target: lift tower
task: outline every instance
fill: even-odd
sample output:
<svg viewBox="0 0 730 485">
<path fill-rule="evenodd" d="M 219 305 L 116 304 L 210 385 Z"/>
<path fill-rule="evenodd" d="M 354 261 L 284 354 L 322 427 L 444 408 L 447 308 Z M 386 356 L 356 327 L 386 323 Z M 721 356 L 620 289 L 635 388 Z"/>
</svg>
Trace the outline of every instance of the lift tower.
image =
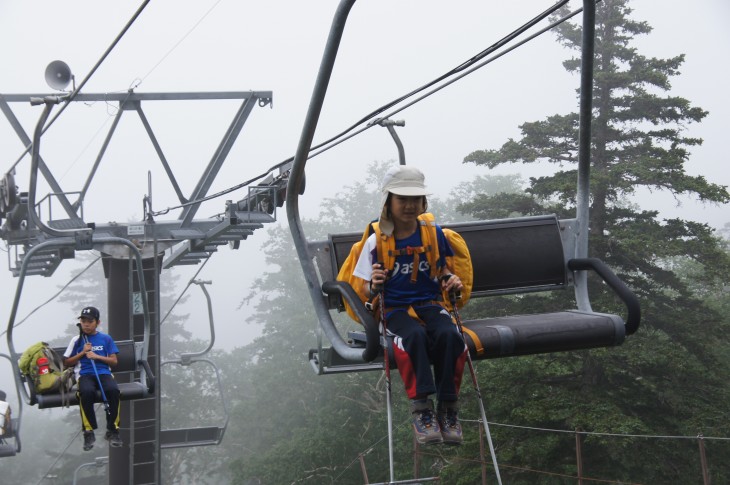
<svg viewBox="0 0 730 485">
<path fill-rule="evenodd" d="M 54 104 L 68 102 L 68 97 L 44 94 L 0 94 L 0 109 L 31 156 L 30 183 L 22 192 L 17 185 L 16 161 L 0 180 L 0 236 L 8 245 L 9 270 L 19 279 L 8 327 L 8 342 L 16 374 L 19 355 L 15 350 L 12 337 L 24 280 L 28 276 L 51 277 L 64 259 L 74 258 L 77 251 L 94 249 L 102 253 L 104 271 L 108 286 L 108 332 L 116 340 L 135 341 L 136 358 L 146 360 L 151 374 L 159 376 L 160 367 L 159 302 L 159 276 L 162 271 L 177 265 L 195 265 L 207 259 L 223 245 L 234 249 L 254 231 L 276 220 L 276 208 L 283 204 L 289 172 L 289 165 L 281 166 L 254 185 L 249 185 L 247 195 L 237 202 L 227 201 L 220 215 L 205 219 L 195 219 L 196 213 L 254 107 L 272 106 L 272 92 L 229 92 L 137 93 L 131 90 L 127 93 L 77 94 L 72 102 L 102 102 L 115 104 L 117 109 L 109 130 L 87 178 L 79 191 L 64 191 L 40 153 L 41 135 Z M 83 218 L 83 201 L 122 116 L 128 112 L 137 114 L 180 202 L 180 213 L 176 219 L 158 221 L 149 216 L 139 223 L 89 222 Z M 202 173 L 192 193 L 184 195 L 143 109 L 147 103 L 195 100 L 231 100 L 240 102 L 240 106 Z M 109 448 L 109 484 L 161 484 L 160 457 L 160 385 L 142 398 L 122 401 L 121 421 L 123 448 Z M 30 103 L 44 106 L 31 138 L 10 108 L 10 103 Z M 38 201 L 36 196 L 38 174 L 43 176 L 52 192 Z M 55 217 L 50 207 L 60 207 L 63 217 Z M 143 380 L 143 369 L 127 378 Z M 145 197 L 146 212 L 151 213 L 151 198 Z"/>
</svg>

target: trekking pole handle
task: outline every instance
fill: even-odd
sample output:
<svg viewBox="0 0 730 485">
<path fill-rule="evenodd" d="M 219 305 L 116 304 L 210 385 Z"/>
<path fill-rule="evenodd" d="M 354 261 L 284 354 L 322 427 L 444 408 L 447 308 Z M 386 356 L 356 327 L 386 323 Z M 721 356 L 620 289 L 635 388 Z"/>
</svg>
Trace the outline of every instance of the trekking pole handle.
<svg viewBox="0 0 730 485">
<path fill-rule="evenodd" d="M 381 283 L 378 283 L 374 284 L 371 278 L 370 285 L 370 292 L 371 296 L 373 296 L 382 293 L 384 290 L 384 284 L 386 280 L 387 282 L 388 277 L 386 272 L 385 280 Z M 375 264 L 379 265 L 381 269 L 385 267 L 383 262 L 376 262 Z"/>
<path fill-rule="evenodd" d="M 456 300 L 460 300 L 461 298 L 461 292 L 462 291 L 453 289 L 449 291 L 449 295 L 451 303 L 454 304 Z M 439 278 L 439 283 L 443 283 L 449 280 L 454 275 L 452 274 L 444 274 L 446 275 L 441 275 Z"/>
</svg>

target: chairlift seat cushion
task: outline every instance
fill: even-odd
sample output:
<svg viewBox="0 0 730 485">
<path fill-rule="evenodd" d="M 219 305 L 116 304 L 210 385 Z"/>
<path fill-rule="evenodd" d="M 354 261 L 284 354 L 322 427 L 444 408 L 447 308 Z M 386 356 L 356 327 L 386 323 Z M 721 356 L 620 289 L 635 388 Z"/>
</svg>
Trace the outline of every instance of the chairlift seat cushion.
<svg viewBox="0 0 730 485">
<path fill-rule="evenodd" d="M 16 449 L 15 445 L 4 443 L 0 443 L 0 457 L 11 457 L 16 455 Z"/>
<path fill-rule="evenodd" d="M 463 326 L 474 333 L 480 341 L 484 352 L 479 354 L 469 333 L 465 332 L 467 346 L 474 359 L 488 359 L 613 346 L 623 343 L 625 336 L 625 324 L 622 318 L 611 314 L 584 312 L 575 310 L 551 313 L 516 315 L 463 321 Z M 365 344 L 365 334 L 361 331 L 355 331 L 348 334 L 355 345 Z M 391 368 L 396 368 L 397 364 L 392 351 L 392 339 L 388 338 L 388 342 Z M 382 361 L 382 356 L 378 357 L 377 361 Z"/>
<path fill-rule="evenodd" d="M 625 340 L 625 323 L 618 315 L 573 310 L 553 313 L 508 316 L 465 321 L 462 324 L 477 335 L 484 350 L 482 355 L 477 355 L 474 343 L 467 332 L 466 336 L 467 343 L 473 358 L 493 358 L 603 347 L 620 345 Z"/>
<path fill-rule="evenodd" d="M 225 428 L 214 426 L 205 426 L 203 427 L 160 430 L 160 444 L 163 449 L 169 448 L 190 447 L 209 445 L 216 445 L 220 443 Z"/>
</svg>

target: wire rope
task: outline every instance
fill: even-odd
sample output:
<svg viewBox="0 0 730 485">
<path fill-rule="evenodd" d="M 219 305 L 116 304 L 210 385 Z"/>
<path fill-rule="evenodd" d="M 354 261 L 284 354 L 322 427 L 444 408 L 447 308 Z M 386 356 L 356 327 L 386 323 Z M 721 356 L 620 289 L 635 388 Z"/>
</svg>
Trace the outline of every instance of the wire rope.
<svg viewBox="0 0 730 485">
<path fill-rule="evenodd" d="M 489 422 L 490 425 L 546 432 L 552 432 L 568 434 L 573 434 L 627 438 L 668 439 L 690 439 L 719 440 L 726 441 L 730 439 L 726 437 L 688 436 L 656 435 L 627 434 L 594 432 L 554 429 L 513 425 L 501 423 Z M 384 436 L 374 442 L 357 455 L 351 462 L 347 464 L 334 481 L 336 483 L 339 478 L 363 456 L 368 455 L 375 447 L 387 438 Z M 575 479 L 579 478 L 576 476 L 541 470 L 526 467 L 522 467 L 500 463 L 500 466 L 516 470 Z M 636 483 L 617 480 L 594 478 L 582 476 L 582 480 L 600 483 L 623 483 L 629 485 L 640 485 Z M 459 457 L 453 457 L 453 460 L 458 461 L 474 462 L 489 466 L 491 464 L 484 460 L 478 460 Z M 442 458 L 439 454 L 417 451 L 422 456 L 430 456 Z M 480 420 L 460 419 L 465 423 L 469 422 L 480 423 Z M 396 427 L 399 428 L 405 425 L 408 421 L 408 419 Z"/>
<path fill-rule="evenodd" d="M 63 449 L 58 456 L 52 463 L 37 483 L 37 485 L 41 485 L 45 478 L 49 473 L 56 465 L 60 459 L 64 457 L 70 447 L 80 434 L 82 430 L 80 429 L 71 437 L 67 445 Z M 139 426 L 133 428 L 137 430 L 154 427 L 154 425 L 145 425 Z M 95 411 L 99 410 L 102 404 L 97 404 Z M 122 430 L 132 428 L 118 428 Z"/>
<path fill-rule="evenodd" d="M 215 4 L 209 9 L 203 15 L 152 67 L 147 73 L 140 78 L 135 78 L 126 91 L 131 95 L 131 90 L 135 89 L 173 53 L 179 46 L 203 21 L 223 0 L 217 0 Z M 86 145 L 62 175 L 60 176 L 61 181 L 65 176 L 85 152 L 104 127 L 116 113 L 109 113 L 108 117 L 105 119 Z M 123 106 L 126 100 L 119 102 L 119 107 Z"/>
<path fill-rule="evenodd" d="M 56 113 L 54 117 L 46 123 L 41 133 L 42 136 L 65 110 L 70 103 L 74 99 L 111 52 L 121 40 L 122 38 L 139 16 L 151 0 L 144 0 L 142 4 L 133 15 L 101 57 L 82 81 L 67 98 L 64 99 L 65 103 L 61 107 Z M 32 148 L 32 142 L 25 149 L 18 159 L 13 164 L 10 170 L 12 170 Z"/>
<path fill-rule="evenodd" d="M 137 87 L 154 71 L 168 58 L 179 46 L 205 19 L 221 2 L 223 0 L 217 0 L 202 16 L 162 57 L 146 74 L 139 78 L 137 83 L 133 87 Z"/>
<path fill-rule="evenodd" d="M 545 475 L 567 478 L 575 480 L 581 480 L 602 483 L 606 483 L 624 485 L 643 485 L 636 482 L 630 482 L 623 480 L 617 480 L 594 478 L 583 476 L 578 477 L 578 476 L 555 472 L 511 465 L 500 464 L 501 467 L 508 468 L 514 470 Z M 484 465 L 490 465 L 490 463 L 480 459 L 473 459 L 456 456 L 451 458 L 454 461 L 478 463 Z M 435 453 L 425 452 L 419 452 L 417 453 L 422 456 L 428 456 L 440 458 L 444 456 Z"/>
<path fill-rule="evenodd" d="M 477 62 L 506 44 L 567 3 L 569 0 L 562 0 L 530 21 L 482 51 L 448 72 L 375 110 L 338 134 L 310 148 L 310 154 L 306 159 L 311 159 L 332 148 L 375 126 L 379 120 L 388 118 L 406 109 L 479 69 L 566 21 L 581 12 L 582 7 L 544 28 L 513 46 L 481 63 Z M 293 156 L 281 162 L 277 163 L 261 174 L 246 181 L 208 196 L 154 212 L 154 216 L 166 214 L 170 211 L 201 203 L 228 194 L 264 177 L 272 171 L 292 162 Z M 450 77 L 463 72 L 463 73 L 437 87 L 420 97 L 380 118 L 373 118 L 394 106 Z M 354 132 L 350 133 L 363 123 L 369 123 Z"/>
<path fill-rule="evenodd" d="M 111 116 L 107 116 L 96 131 L 90 138 L 86 145 L 83 147 L 79 153 L 75 158 L 68 166 L 64 172 L 59 176 L 59 181 L 62 181 L 65 177 L 75 165 L 81 158 L 101 132 L 104 127 L 108 124 L 111 119 Z"/>
<path fill-rule="evenodd" d="M 617 437 L 626 438 L 666 439 L 696 439 L 700 438 L 706 440 L 711 440 L 730 441 L 730 437 L 711 437 L 702 435 L 698 436 L 668 435 L 651 435 L 639 434 L 617 433 L 595 432 L 571 430 L 565 430 L 534 427 L 516 425 L 501 423 L 497 423 L 489 422 L 496 426 L 537 431 L 548 432 L 597 436 Z M 476 420 L 461 420 L 467 422 Z"/>
<path fill-rule="evenodd" d="M 89 269 L 97 262 L 101 259 L 101 256 L 97 256 L 97 258 L 87 265 L 82 271 L 77 274 L 72 278 L 56 293 L 47 300 L 36 307 L 21 320 L 13 325 L 13 328 L 16 328 L 26 321 L 28 318 L 41 308 L 49 303 L 55 299 L 69 286 Z M 0 333 L 0 338 L 7 333 L 7 330 Z"/>
<path fill-rule="evenodd" d="M 79 435 L 83 429 L 79 429 L 71 438 L 67 444 L 45 472 L 37 483 L 37 485 L 41 485 L 41 484 L 46 478 L 50 471 L 55 467 L 58 462 L 66 453 L 70 447 Z M 97 405 L 95 411 L 98 411 L 100 405 Z"/>
<path fill-rule="evenodd" d="M 167 318 L 178 303 L 189 288 L 195 279 L 205 266 L 211 259 L 206 259 L 199 268 L 183 290 L 160 322 L 160 327 L 164 323 Z"/>
<path fill-rule="evenodd" d="M 363 452 L 358 453 L 356 457 L 350 463 L 346 465 L 342 471 L 338 476 L 334 478 L 333 483 L 339 483 L 339 479 L 355 462 L 359 460 L 360 456 L 363 456 L 368 454 L 375 449 L 375 447 L 387 439 L 387 433 L 386 435 L 377 440 L 369 445 Z M 395 431 L 401 428 L 411 421 L 410 419 L 406 419 L 395 427 Z"/>
</svg>

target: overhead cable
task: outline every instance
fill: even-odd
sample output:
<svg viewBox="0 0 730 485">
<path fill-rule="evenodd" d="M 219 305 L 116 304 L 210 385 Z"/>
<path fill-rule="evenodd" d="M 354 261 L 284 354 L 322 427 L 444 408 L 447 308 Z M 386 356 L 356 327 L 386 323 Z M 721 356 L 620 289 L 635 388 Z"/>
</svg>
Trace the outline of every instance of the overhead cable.
<svg viewBox="0 0 730 485">
<path fill-rule="evenodd" d="M 65 103 L 59 110 L 51 120 L 46 123 L 40 135 L 44 134 L 47 130 L 64 111 L 70 103 L 76 96 L 106 58 L 116 46 L 121 39 L 140 15 L 150 1 L 151 0 L 144 0 L 142 4 L 114 40 L 101 57 L 82 81 L 69 96 L 64 98 Z M 13 164 L 10 170 L 12 170 L 32 148 L 32 142 L 25 149 L 18 159 Z"/>
<path fill-rule="evenodd" d="M 98 261 L 102 258 L 99 256 L 89 263 L 82 271 L 78 273 L 72 278 L 56 293 L 47 300 L 35 308 L 30 312 L 21 320 L 13 325 L 13 328 L 16 328 L 26 321 L 29 317 L 41 308 L 49 303 L 55 299 L 69 286 L 89 269 Z M 7 330 L 0 333 L 0 338 L 7 333 Z"/>
<path fill-rule="evenodd" d="M 516 48 L 521 46 L 571 18 L 581 12 L 582 8 L 578 9 L 511 47 L 477 64 L 481 60 L 505 45 L 566 4 L 569 0 L 562 0 L 506 36 L 446 73 L 373 111 L 340 133 L 310 148 L 310 154 L 307 159 L 312 158 L 375 126 L 377 122 L 398 113 L 462 78 L 470 74 Z M 164 209 L 153 213 L 153 215 L 163 215 L 173 210 L 201 203 L 230 193 L 263 178 L 273 171 L 292 162 L 293 156 L 274 165 L 264 172 L 246 181 L 208 196 Z M 380 118 L 374 118 L 386 110 L 459 73 L 463 73 L 444 83 L 402 107 Z M 356 131 L 351 132 L 364 123 L 368 123 Z"/>
</svg>

